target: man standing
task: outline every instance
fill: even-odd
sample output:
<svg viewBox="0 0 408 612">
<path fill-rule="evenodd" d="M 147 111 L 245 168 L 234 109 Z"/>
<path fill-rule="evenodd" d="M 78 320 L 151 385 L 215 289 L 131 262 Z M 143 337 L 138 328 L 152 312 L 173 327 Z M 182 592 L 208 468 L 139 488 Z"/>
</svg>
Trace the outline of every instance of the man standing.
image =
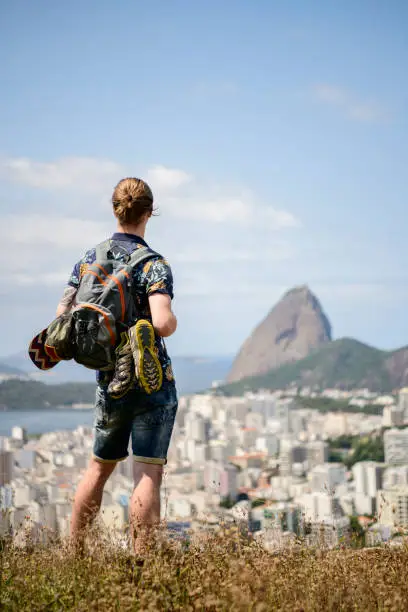
<svg viewBox="0 0 408 612">
<path fill-rule="evenodd" d="M 119 348 L 114 381 L 110 373 L 98 372 L 97 379 L 93 456 L 76 492 L 71 521 L 71 537 L 74 545 L 81 545 L 88 526 L 100 508 L 105 484 L 118 462 L 127 458 L 129 441 L 131 440 L 133 455 L 134 490 L 130 502 L 130 519 L 136 553 L 142 553 L 146 535 L 160 522 L 160 485 L 178 405 L 172 367 L 163 340 L 175 332 L 178 323 L 170 305 L 173 295 L 173 280 L 170 266 L 161 256 L 157 255 L 133 268 L 133 292 L 138 314 L 138 321 L 129 334 L 129 341 Z M 148 185 L 138 178 L 125 178 L 117 184 L 112 197 L 113 211 L 117 221 L 117 231 L 111 236 L 111 250 L 116 258 L 127 257 L 138 248 L 147 247 L 144 237 L 146 226 L 153 212 L 153 195 Z M 75 302 L 75 295 L 87 267 L 96 261 L 96 250 L 92 247 L 75 266 L 57 311 L 57 317 L 69 310 Z M 134 366 L 137 377 L 129 379 L 129 373 Z M 114 392 L 127 385 L 124 394 Z"/>
</svg>

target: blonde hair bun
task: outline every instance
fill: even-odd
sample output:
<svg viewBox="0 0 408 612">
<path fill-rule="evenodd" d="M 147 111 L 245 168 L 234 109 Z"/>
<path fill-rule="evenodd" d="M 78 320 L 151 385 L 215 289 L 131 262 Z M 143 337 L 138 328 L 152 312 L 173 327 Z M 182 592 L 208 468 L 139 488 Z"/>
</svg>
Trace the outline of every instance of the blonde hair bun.
<svg viewBox="0 0 408 612">
<path fill-rule="evenodd" d="M 115 216 L 121 224 L 131 224 L 136 225 L 142 218 L 147 213 L 151 214 L 153 210 L 153 194 L 148 184 L 142 180 L 137 178 L 124 178 L 115 187 L 112 197 L 112 202 Z"/>
</svg>

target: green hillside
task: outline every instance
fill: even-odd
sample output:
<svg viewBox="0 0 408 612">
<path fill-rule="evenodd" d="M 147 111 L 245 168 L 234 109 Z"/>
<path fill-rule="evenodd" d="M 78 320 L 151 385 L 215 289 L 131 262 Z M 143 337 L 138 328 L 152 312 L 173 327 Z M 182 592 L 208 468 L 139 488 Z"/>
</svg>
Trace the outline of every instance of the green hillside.
<svg viewBox="0 0 408 612">
<path fill-rule="evenodd" d="M 344 338 L 326 344 L 306 357 L 294 363 L 286 364 L 262 375 L 248 378 L 223 386 L 220 390 L 227 394 L 240 394 L 246 390 L 268 389 L 273 390 L 285 388 L 292 385 L 303 386 L 316 386 L 320 388 L 339 388 L 343 389 L 362 388 L 366 387 L 373 391 L 391 392 L 394 388 L 407 384 L 408 380 L 407 367 L 408 349 L 400 349 L 389 352 L 380 350 L 349 338 Z"/>
<path fill-rule="evenodd" d="M 62 406 L 69 407 L 76 403 L 93 403 L 95 395 L 95 384 L 91 383 L 69 383 L 54 385 L 47 385 L 43 383 L 35 381 L 8 380 L 0 383 L 0 410 L 4 407 L 10 410 L 33 409 L 43 409 L 51 407 Z"/>
</svg>

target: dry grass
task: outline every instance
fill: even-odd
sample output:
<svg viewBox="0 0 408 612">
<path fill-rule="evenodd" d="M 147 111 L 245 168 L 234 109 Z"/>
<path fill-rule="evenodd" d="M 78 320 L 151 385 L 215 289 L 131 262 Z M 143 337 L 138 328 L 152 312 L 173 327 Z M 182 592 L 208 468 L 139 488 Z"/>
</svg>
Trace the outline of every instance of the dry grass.
<svg viewBox="0 0 408 612">
<path fill-rule="evenodd" d="M 173 542 L 157 545 L 146 554 L 143 565 L 139 566 L 128 552 L 113 549 L 103 542 L 82 557 L 75 557 L 58 544 L 45 547 L 35 546 L 30 549 L 5 548 L 2 552 L 0 609 L 17 611 L 62 610 L 88 611 L 135 610 L 159 611 L 164 610 L 247 611 L 288 610 L 292 611 L 385 610 L 408 610 L 408 548 L 318 551 L 302 548 L 291 552 L 270 554 L 254 543 L 249 543 L 235 535 L 217 535 L 200 544 L 184 548 Z"/>
</svg>

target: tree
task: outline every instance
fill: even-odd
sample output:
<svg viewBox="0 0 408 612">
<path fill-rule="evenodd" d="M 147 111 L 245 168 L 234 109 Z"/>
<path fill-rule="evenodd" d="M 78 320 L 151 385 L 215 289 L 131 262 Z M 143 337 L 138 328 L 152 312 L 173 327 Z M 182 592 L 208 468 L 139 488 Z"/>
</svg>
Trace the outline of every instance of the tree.
<svg viewBox="0 0 408 612">
<path fill-rule="evenodd" d="M 351 539 L 351 543 L 353 547 L 358 548 L 362 548 L 364 545 L 365 532 L 359 521 L 357 516 L 353 515 L 349 517 L 350 521 Z"/>
<path fill-rule="evenodd" d="M 229 509 L 233 507 L 235 503 L 229 494 L 226 497 L 222 498 L 219 504 L 220 507 L 224 508 Z"/>
</svg>

